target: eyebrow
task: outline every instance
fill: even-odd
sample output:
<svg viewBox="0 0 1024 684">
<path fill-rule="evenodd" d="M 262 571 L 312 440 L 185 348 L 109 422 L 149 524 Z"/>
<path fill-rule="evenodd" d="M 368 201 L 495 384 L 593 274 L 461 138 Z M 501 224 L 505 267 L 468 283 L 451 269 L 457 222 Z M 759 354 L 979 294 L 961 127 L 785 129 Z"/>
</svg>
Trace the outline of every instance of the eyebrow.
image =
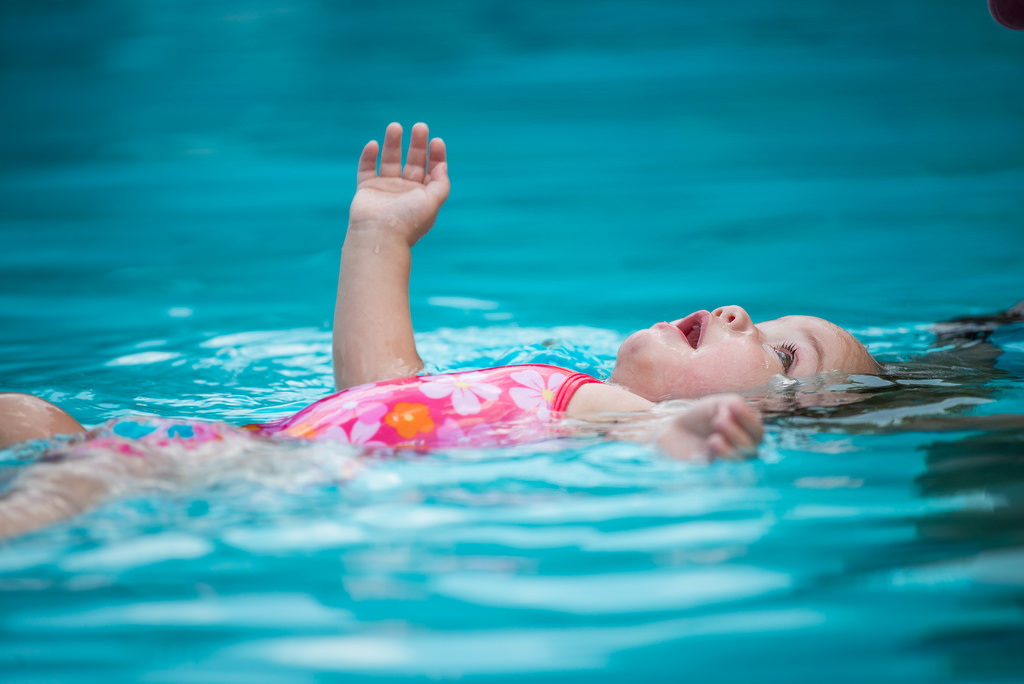
<svg viewBox="0 0 1024 684">
<path fill-rule="evenodd" d="M 807 338 L 810 344 L 816 352 L 817 364 L 815 372 L 819 374 L 822 370 L 823 362 L 823 350 L 820 341 L 816 335 L 808 331 L 807 334 Z"/>
</svg>

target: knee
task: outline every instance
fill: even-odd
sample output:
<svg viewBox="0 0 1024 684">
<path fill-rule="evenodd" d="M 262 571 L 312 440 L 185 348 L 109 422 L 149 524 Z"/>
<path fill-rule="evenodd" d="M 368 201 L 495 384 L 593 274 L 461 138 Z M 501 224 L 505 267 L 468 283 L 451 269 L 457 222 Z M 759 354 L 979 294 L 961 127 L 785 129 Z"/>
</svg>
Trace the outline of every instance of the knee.
<svg viewBox="0 0 1024 684">
<path fill-rule="evenodd" d="M 22 441 L 47 438 L 55 435 L 80 433 L 85 431 L 82 425 L 62 409 L 47 401 L 32 395 L 17 393 L 0 393 L 0 449 Z"/>
</svg>

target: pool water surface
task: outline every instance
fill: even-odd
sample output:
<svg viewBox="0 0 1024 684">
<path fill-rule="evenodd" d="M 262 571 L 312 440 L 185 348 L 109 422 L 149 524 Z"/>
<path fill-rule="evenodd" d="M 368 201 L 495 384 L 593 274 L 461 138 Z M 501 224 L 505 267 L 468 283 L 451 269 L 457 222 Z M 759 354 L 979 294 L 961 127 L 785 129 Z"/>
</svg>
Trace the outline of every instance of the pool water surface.
<svg viewBox="0 0 1024 684">
<path fill-rule="evenodd" d="M 332 391 L 330 330 L 340 251 L 359 149 L 390 121 L 426 121 L 448 144 L 453 190 L 433 231 L 415 248 L 411 303 L 419 348 L 431 371 L 544 361 L 608 377 L 618 344 L 633 330 L 725 304 L 742 304 L 756 320 L 797 312 L 823 316 L 853 331 L 888 368 L 882 377 L 829 375 L 751 393 L 766 411 L 767 438 L 755 461 L 706 465 L 671 461 L 648 446 L 581 437 L 503 448 L 398 455 L 366 454 L 339 444 L 277 446 L 238 443 L 207 461 L 189 461 L 178 479 L 136 483 L 95 511 L 0 545 L 0 677 L 4 682 L 469 680 L 799 682 L 1011 682 L 1024 680 L 1024 429 L 981 429 L 952 419 L 1024 412 L 1024 323 L 1009 324 L 991 336 L 1002 354 L 987 360 L 936 341 L 934 322 L 1006 309 L 1024 298 L 1024 35 L 998 27 L 981 4 L 916 0 L 807 7 L 784 2 L 319 3 L 86 3 L 54 9 L 18 2 L 0 9 L 0 123 L 0 390 L 42 395 L 90 425 L 133 413 L 243 423 L 284 416 Z M 0 480 L 8 482 L 42 456 L 30 446 L 0 452 Z"/>
</svg>

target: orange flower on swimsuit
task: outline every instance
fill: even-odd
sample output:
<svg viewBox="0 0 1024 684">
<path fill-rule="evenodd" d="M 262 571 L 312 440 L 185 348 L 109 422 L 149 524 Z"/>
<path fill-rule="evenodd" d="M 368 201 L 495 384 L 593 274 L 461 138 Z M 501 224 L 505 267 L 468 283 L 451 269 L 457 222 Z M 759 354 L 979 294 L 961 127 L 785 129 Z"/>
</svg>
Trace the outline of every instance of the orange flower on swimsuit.
<svg viewBox="0 0 1024 684">
<path fill-rule="evenodd" d="M 429 433 L 434 431 L 435 426 L 427 406 L 420 403 L 412 403 L 400 402 L 395 405 L 393 410 L 385 416 L 384 420 L 390 426 L 402 437 L 410 440 L 420 433 Z"/>
</svg>

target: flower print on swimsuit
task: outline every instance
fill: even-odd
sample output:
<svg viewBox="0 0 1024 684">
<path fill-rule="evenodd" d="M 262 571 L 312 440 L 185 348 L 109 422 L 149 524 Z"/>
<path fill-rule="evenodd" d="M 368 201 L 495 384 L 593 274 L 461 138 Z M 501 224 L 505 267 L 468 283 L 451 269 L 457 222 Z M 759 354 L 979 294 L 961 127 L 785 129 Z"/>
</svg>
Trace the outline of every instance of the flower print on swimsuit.
<svg viewBox="0 0 1024 684">
<path fill-rule="evenodd" d="M 390 447 L 427 448 L 436 445 L 450 446 L 495 445 L 546 439 L 551 431 L 550 421 L 560 418 L 576 386 L 599 381 L 589 376 L 542 363 L 459 372 L 451 375 L 412 376 L 358 386 L 328 396 L 289 417 L 246 428 L 267 436 L 278 434 L 305 439 L 326 439 L 376 447 L 382 442 Z"/>
<path fill-rule="evenodd" d="M 460 415 L 473 415 L 479 413 L 482 407 L 481 400 L 488 401 L 497 400 L 501 393 L 500 387 L 484 382 L 487 374 L 480 372 L 470 372 L 458 374 L 433 376 L 423 383 L 419 390 L 430 399 L 439 399 L 444 397 L 451 396 L 453 409 Z"/>
<path fill-rule="evenodd" d="M 378 431 L 381 425 L 381 420 L 387 411 L 387 405 L 380 402 L 362 402 L 350 400 L 337 405 L 326 402 L 316 405 L 304 412 L 300 412 L 301 419 L 285 428 L 283 433 L 296 437 L 311 439 L 322 437 L 345 441 L 364 440 L 356 443 L 364 443 Z M 356 421 L 348 435 L 344 437 L 336 430 L 331 429 L 344 425 L 354 419 Z M 330 426 L 325 430 L 324 425 Z"/>
<path fill-rule="evenodd" d="M 342 425 L 350 420 L 350 416 L 331 425 L 316 436 L 320 438 L 365 446 L 388 446 L 384 442 L 371 440 L 378 433 L 382 425 L 382 420 L 387 412 L 387 405 L 379 402 L 370 402 L 360 405 L 356 402 L 346 402 L 343 408 L 353 412 L 356 418 L 347 432 Z"/>
<path fill-rule="evenodd" d="M 78 442 L 70 450 L 70 454 L 81 455 L 87 455 L 98 450 L 104 450 L 112 452 L 116 452 L 127 456 L 144 457 L 145 453 L 139 448 L 132 445 L 132 440 L 114 436 L 102 436 Z"/>
<path fill-rule="evenodd" d="M 345 427 L 331 426 L 318 435 L 317 439 L 326 440 L 367 447 L 385 447 L 389 445 L 384 442 L 370 439 L 379 431 L 380 423 L 368 429 L 367 424 L 357 422 L 352 425 L 351 432 L 346 432 Z"/>
<path fill-rule="evenodd" d="M 418 433 L 427 434 L 434 431 L 435 425 L 427 406 L 420 403 L 414 403 L 400 402 L 395 405 L 392 411 L 385 416 L 384 421 L 396 431 L 403 439 L 413 439 Z"/>
<path fill-rule="evenodd" d="M 71 441 L 68 452 L 83 455 L 102 450 L 141 458 L 145 457 L 148 449 L 173 447 L 195 450 L 207 442 L 223 440 L 225 433 L 233 431 L 231 427 L 221 423 L 210 423 L 153 417 L 141 417 L 130 419 L 118 418 L 98 427 L 87 433 L 87 439 Z"/>
<path fill-rule="evenodd" d="M 131 441 L 139 441 L 163 447 L 173 444 L 183 446 L 188 449 L 193 449 L 206 442 L 223 439 L 223 432 L 225 428 L 222 424 L 151 417 L 134 419 L 117 419 L 97 429 L 96 433 L 100 439 L 112 440 L 116 442 Z"/>
<path fill-rule="evenodd" d="M 550 374 L 545 382 L 544 377 L 535 370 L 531 369 L 524 371 L 512 373 L 510 378 L 523 386 L 510 389 L 509 393 L 514 402 L 519 408 L 529 411 L 536 411 L 541 420 L 547 420 L 558 390 L 567 378 L 565 374 L 557 372 Z"/>
<path fill-rule="evenodd" d="M 157 430 L 158 426 L 155 421 L 143 419 L 138 421 L 134 420 L 120 420 L 114 423 L 110 428 L 110 432 L 119 437 L 130 439 L 139 439 L 147 436 L 153 433 Z"/>
<path fill-rule="evenodd" d="M 477 423 L 466 431 L 455 419 L 448 417 L 438 429 L 436 433 L 439 445 L 448 446 L 490 446 L 498 444 L 499 440 L 494 436 L 495 430 L 490 423 Z"/>
<path fill-rule="evenodd" d="M 196 422 L 185 423 L 180 423 L 172 426 L 167 429 L 168 438 L 180 443 L 184 443 L 187 448 L 193 449 L 204 443 L 223 439 L 224 424 Z"/>
</svg>

